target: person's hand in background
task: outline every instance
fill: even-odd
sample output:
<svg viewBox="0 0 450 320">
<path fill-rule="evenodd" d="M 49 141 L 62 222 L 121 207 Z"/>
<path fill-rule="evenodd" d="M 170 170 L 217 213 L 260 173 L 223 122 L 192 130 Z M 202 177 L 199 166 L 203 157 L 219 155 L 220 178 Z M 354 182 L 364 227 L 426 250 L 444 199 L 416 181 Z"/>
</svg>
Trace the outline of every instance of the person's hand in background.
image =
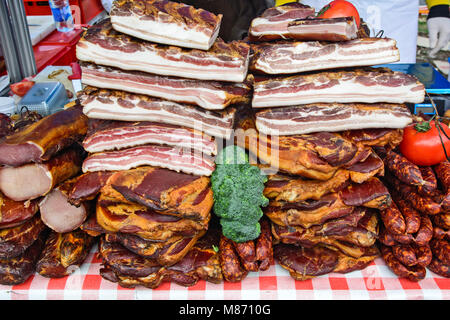
<svg viewBox="0 0 450 320">
<path fill-rule="evenodd" d="M 447 45 L 450 40 L 450 21 L 449 4 L 449 0 L 428 0 L 427 2 L 429 9 L 429 13 L 427 22 L 430 45 L 431 49 L 430 54 L 429 52 L 430 57 L 435 57 L 437 53 Z"/>
</svg>

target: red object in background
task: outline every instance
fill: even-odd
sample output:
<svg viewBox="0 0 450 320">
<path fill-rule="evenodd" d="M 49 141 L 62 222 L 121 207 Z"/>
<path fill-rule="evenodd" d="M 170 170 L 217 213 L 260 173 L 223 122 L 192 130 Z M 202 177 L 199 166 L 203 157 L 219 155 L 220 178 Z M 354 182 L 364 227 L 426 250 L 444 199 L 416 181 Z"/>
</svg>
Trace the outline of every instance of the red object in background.
<svg viewBox="0 0 450 320">
<path fill-rule="evenodd" d="M 75 29 L 66 33 L 55 31 L 38 43 L 35 47 L 40 46 L 63 46 L 69 48 L 68 52 L 65 55 L 61 60 L 56 60 L 53 65 L 68 65 L 72 62 L 77 61 L 76 52 L 76 45 L 80 39 L 83 32 L 83 29 Z"/>
<path fill-rule="evenodd" d="M 100 0 L 69 0 L 70 5 L 78 6 L 80 9 L 81 21 L 74 21 L 75 24 L 86 24 L 89 22 L 104 10 Z M 26 15 L 32 16 L 33 15 L 52 15 L 49 5 L 48 1 L 28 0 L 23 0 Z"/>
<path fill-rule="evenodd" d="M 34 84 L 34 82 L 32 81 L 24 80 L 10 85 L 10 88 L 13 93 L 21 97 L 25 96 L 25 95 L 31 88 Z"/>
<path fill-rule="evenodd" d="M 62 66 L 67 66 L 71 63 L 77 61 L 76 54 L 76 45 L 84 31 L 80 29 L 75 29 L 71 31 L 64 33 L 56 31 L 53 32 L 33 47 L 38 73 L 39 72 L 49 65 Z"/>
<path fill-rule="evenodd" d="M 68 76 L 68 79 L 71 80 L 81 79 L 81 75 L 82 73 L 80 65 L 79 66 L 78 62 L 71 62 L 70 65 L 72 69 L 72 75 Z"/>
<path fill-rule="evenodd" d="M 343 0 L 336 0 L 331 2 L 327 5 L 323 7 L 320 11 L 317 16 L 320 18 L 329 18 L 346 17 L 353 16 L 359 29 L 360 23 L 360 17 L 358 12 L 355 6 L 351 3 L 347 1 Z"/>
<path fill-rule="evenodd" d="M 446 136 L 446 135 L 450 137 L 450 129 L 445 123 L 441 123 L 442 128 L 439 133 L 435 122 L 439 120 L 431 120 L 428 126 L 426 122 L 407 126 L 404 130 L 403 139 L 400 145 L 400 151 L 408 160 L 417 165 L 424 166 L 429 166 L 438 164 L 446 159 L 442 142 L 444 142 L 445 150 L 449 156 L 450 154 L 450 141 Z M 445 133 L 442 132 L 443 129 Z"/>
</svg>

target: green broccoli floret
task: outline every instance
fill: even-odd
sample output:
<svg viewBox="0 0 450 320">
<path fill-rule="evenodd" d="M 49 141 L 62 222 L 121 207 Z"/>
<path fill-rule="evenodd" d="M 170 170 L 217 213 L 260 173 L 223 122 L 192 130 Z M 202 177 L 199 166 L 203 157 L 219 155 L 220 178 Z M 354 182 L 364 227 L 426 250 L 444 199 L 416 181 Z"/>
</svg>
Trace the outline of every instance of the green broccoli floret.
<svg viewBox="0 0 450 320">
<path fill-rule="evenodd" d="M 222 226 L 222 232 L 224 236 L 238 243 L 247 241 L 255 239 L 259 236 L 261 231 L 259 221 L 249 225 L 243 224 L 238 221 L 234 220 L 220 219 L 220 223 Z"/>
<path fill-rule="evenodd" d="M 220 217 L 224 235 L 236 242 L 241 242 L 256 239 L 259 235 L 259 220 L 263 214 L 261 207 L 267 206 L 269 201 L 263 194 L 264 184 L 267 180 L 266 176 L 262 174 L 259 168 L 248 163 L 248 157 L 242 148 L 235 146 L 231 146 L 223 149 L 218 156 L 219 161 L 216 160 L 216 168 L 211 177 L 211 182 L 214 199 L 214 213 Z"/>
</svg>

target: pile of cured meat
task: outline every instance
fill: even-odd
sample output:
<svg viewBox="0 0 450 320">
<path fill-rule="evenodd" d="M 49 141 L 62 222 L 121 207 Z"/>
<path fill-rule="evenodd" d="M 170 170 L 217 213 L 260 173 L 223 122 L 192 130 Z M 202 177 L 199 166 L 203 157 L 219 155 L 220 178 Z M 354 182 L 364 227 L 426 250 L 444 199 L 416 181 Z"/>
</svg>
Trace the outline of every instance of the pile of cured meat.
<svg viewBox="0 0 450 320">
<path fill-rule="evenodd" d="M 87 128 L 87 118 L 78 106 L 59 112 L 30 124 L 4 137 L 0 144 L 0 178 L 1 206 L 0 255 L 0 283 L 8 285 L 22 283 L 36 271 L 46 277 L 63 277 L 73 272 L 82 263 L 89 252 L 93 243 L 93 238 L 78 229 L 88 213 L 87 208 L 71 208 L 64 194 L 67 185 L 72 178 L 80 173 L 84 154 L 78 143 L 85 135 Z M 68 224 L 72 227 L 69 229 L 61 227 Z"/>
<path fill-rule="evenodd" d="M 232 134 L 237 104 L 250 102 L 251 80 L 247 77 L 250 46 L 241 40 L 227 43 L 217 37 L 222 17 L 188 5 L 167 1 L 148 0 L 130 1 L 120 0 L 114 2 L 109 18 L 87 30 L 77 46 L 77 56 L 82 66 L 82 83 L 86 86 L 79 97 L 84 113 L 89 119 L 88 130 L 82 146 L 89 154 L 82 164 L 83 174 L 77 180 L 70 195 L 71 204 L 79 205 L 87 201 L 95 201 L 95 214 L 83 224 L 82 229 L 93 235 L 100 235 L 99 251 L 103 260 L 102 277 L 126 287 L 143 286 L 155 289 L 163 281 L 172 281 L 185 286 L 193 285 L 200 279 L 215 282 L 223 281 L 218 250 L 221 235 L 219 228 L 210 227 L 213 198 L 209 177 L 215 168 L 214 158 L 223 139 L 229 139 Z"/>
<path fill-rule="evenodd" d="M 274 243 L 274 259 L 296 279 L 302 280 L 332 272 L 344 273 L 363 268 L 380 255 L 376 241 L 379 234 L 379 213 L 391 206 L 392 200 L 389 191 L 380 179 L 384 174 L 384 163 L 372 147 L 394 148 L 402 141 L 402 128 L 412 122 L 412 117 L 405 103 L 418 103 L 424 100 L 424 86 L 411 76 L 382 68 L 371 68 L 372 65 L 399 61 L 399 54 L 395 40 L 383 38 L 360 38 L 354 18 L 314 19 L 314 8 L 296 3 L 266 10 L 261 16 L 253 20 L 249 31 L 252 53 L 249 68 L 255 79 L 251 108 L 239 110 L 237 128 L 243 129 L 241 137 L 237 136 L 237 144 L 246 148 L 256 157 L 270 176 L 263 194 L 271 200 L 264 214 L 270 219 Z"/>
<path fill-rule="evenodd" d="M 101 276 L 124 287 L 143 286 L 156 289 L 164 280 L 190 287 L 202 279 L 210 282 L 241 281 L 251 272 L 266 270 L 276 262 L 288 270 L 294 279 L 303 280 L 332 272 L 345 273 L 365 267 L 380 255 L 397 275 L 418 281 L 424 277 L 426 268 L 448 278 L 449 256 L 448 198 L 450 169 L 446 162 L 432 168 L 418 168 L 407 162 L 396 148 L 402 140 L 403 129 L 414 120 L 405 103 L 419 103 L 424 99 L 425 87 L 412 76 L 371 65 L 399 61 L 399 52 L 393 39 L 367 37 L 352 18 L 317 19 L 313 8 L 296 3 L 268 9 L 251 23 L 248 41 L 225 42 L 217 37 L 222 17 L 194 7 L 164 0 L 115 0 L 109 18 L 88 29 L 76 47 L 84 86 L 75 104 L 47 117 L 24 122 L 20 129 L 11 131 L 7 126 L 9 119 L 0 117 L 0 214 L 0 284 L 20 284 L 35 272 L 53 278 L 66 276 L 78 269 L 96 242 L 102 263 Z M 268 177 L 263 194 L 270 200 L 260 221 L 261 235 L 255 240 L 238 243 L 224 237 L 212 211 L 214 200 L 209 178 L 215 169 L 215 157 L 226 141 L 248 149 L 250 158 Z"/>
</svg>

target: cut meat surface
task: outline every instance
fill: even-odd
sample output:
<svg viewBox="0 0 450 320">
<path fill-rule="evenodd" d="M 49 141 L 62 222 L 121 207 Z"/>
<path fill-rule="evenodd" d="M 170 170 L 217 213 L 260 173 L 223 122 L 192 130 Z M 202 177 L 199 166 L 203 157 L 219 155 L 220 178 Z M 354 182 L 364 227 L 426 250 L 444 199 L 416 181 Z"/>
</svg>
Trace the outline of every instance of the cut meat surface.
<svg viewBox="0 0 450 320">
<path fill-rule="evenodd" d="M 332 104 L 317 104 L 301 105 L 290 107 L 269 109 L 256 113 L 256 126 L 259 132 L 268 135 L 290 135 L 305 134 L 325 131 L 332 132 L 336 132 L 347 130 L 374 128 L 383 128 L 402 129 L 412 122 L 412 115 L 406 105 L 388 104 L 376 103 L 378 104 L 348 104 L 334 103 Z"/>
<path fill-rule="evenodd" d="M 124 70 L 134 70 L 147 72 L 155 74 L 203 80 L 211 80 L 235 82 L 243 82 L 247 76 L 250 49 L 248 44 L 242 41 L 235 41 L 227 43 L 218 38 L 209 51 L 194 49 L 183 49 L 179 47 L 160 45 L 146 41 L 142 41 L 124 34 L 119 33 L 113 29 L 109 20 L 105 19 L 104 21 L 91 27 L 77 44 L 76 53 L 79 60 L 107 66 L 117 67 Z"/>
<path fill-rule="evenodd" d="M 324 43 L 315 41 L 301 42 L 287 42 L 271 43 L 253 44 L 251 49 L 255 52 L 250 61 L 249 70 L 256 72 L 267 74 L 288 74 L 327 69 L 376 65 L 381 64 L 397 62 L 400 58 L 398 49 L 395 40 L 387 38 L 366 38 L 334 43 Z"/>
<path fill-rule="evenodd" d="M 105 151 L 125 149 L 129 147 L 139 146 L 149 144 L 158 144 L 178 147 L 211 155 L 217 154 L 217 147 L 214 139 L 202 133 L 192 129 L 178 126 L 148 122 L 135 122 L 115 121 L 91 119 L 92 129 L 88 133 L 83 142 L 83 146 L 86 151 L 90 153 L 96 153 Z"/>
<path fill-rule="evenodd" d="M 86 219 L 93 207 L 91 203 L 86 202 L 81 204 L 80 206 L 76 206 L 69 203 L 68 199 L 68 195 L 75 180 L 69 180 L 54 189 L 42 199 L 39 205 L 42 221 L 50 228 L 56 232 L 63 233 L 72 231 L 78 228 Z"/>
<path fill-rule="evenodd" d="M 222 18 L 221 14 L 217 15 L 202 9 L 197 9 L 186 4 L 169 1 L 151 0 L 122 0 L 114 2 L 110 12 L 111 20 L 114 29 L 120 32 L 145 40 L 158 43 L 190 48 L 195 48 L 204 50 L 208 50 L 212 45 L 216 39 L 219 31 Z"/>
<path fill-rule="evenodd" d="M 392 71 L 386 68 L 359 68 L 361 69 L 347 70 L 334 72 L 328 71 L 311 74 L 286 77 L 281 77 L 255 82 L 254 87 L 254 93 L 251 107 L 258 108 L 299 105 L 321 103 L 398 103 L 422 103 L 425 96 L 425 87 L 414 76 L 399 72 Z"/>
<path fill-rule="evenodd" d="M 82 161 L 82 156 L 77 148 L 71 148 L 53 157 L 48 161 L 41 164 L 28 164 L 18 167 L 4 167 L 0 169 L 0 190 L 9 198 L 16 201 L 21 201 L 35 199 L 47 194 L 57 185 L 80 172 Z"/>
<path fill-rule="evenodd" d="M 101 89 L 100 90 L 92 87 L 87 87 L 79 97 L 80 101 L 83 106 L 83 112 L 90 118 L 110 120 L 137 121 L 148 121 L 182 126 L 194 129 L 214 137 L 229 138 L 231 135 L 234 123 L 234 116 L 236 109 L 232 107 L 222 111 L 207 111 L 191 105 L 177 103 L 141 95 L 136 95 L 120 91 Z"/>
<path fill-rule="evenodd" d="M 269 8 L 263 12 L 261 16 L 252 20 L 249 30 L 249 39 L 252 41 L 260 41 L 284 39 L 289 36 L 288 24 L 298 19 L 304 19 L 315 15 L 315 9 L 309 6 L 298 3 L 289 3 L 281 6 Z"/>
<path fill-rule="evenodd" d="M 248 103 L 250 100 L 251 86 L 253 77 L 249 74 L 244 83 L 235 83 L 211 81 L 193 80 L 189 79 L 163 76 L 137 71 L 128 71 L 115 68 L 96 65 L 89 63 L 81 63 L 82 75 L 82 83 L 84 84 L 101 88 L 121 90 L 139 94 L 143 94 L 173 101 L 197 105 L 205 109 L 212 110 L 218 110 L 223 109 L 229 105 L 239 103 Z"/>
<path fill-rule="evenodd" d="M 181 171 L 190 174 L 209 176 L 214 171 L 215 167 L 214 159 L 204 154 L 183 150 L 185 149 L 166 146 L 154 145 L 146 145 L 127 149 L 93 154 L 86 158 L 82 167 L 83 172 L 106 171 L 126 170 L 146 165 L 164 167 L 178 172 Z"/>
</svg>

